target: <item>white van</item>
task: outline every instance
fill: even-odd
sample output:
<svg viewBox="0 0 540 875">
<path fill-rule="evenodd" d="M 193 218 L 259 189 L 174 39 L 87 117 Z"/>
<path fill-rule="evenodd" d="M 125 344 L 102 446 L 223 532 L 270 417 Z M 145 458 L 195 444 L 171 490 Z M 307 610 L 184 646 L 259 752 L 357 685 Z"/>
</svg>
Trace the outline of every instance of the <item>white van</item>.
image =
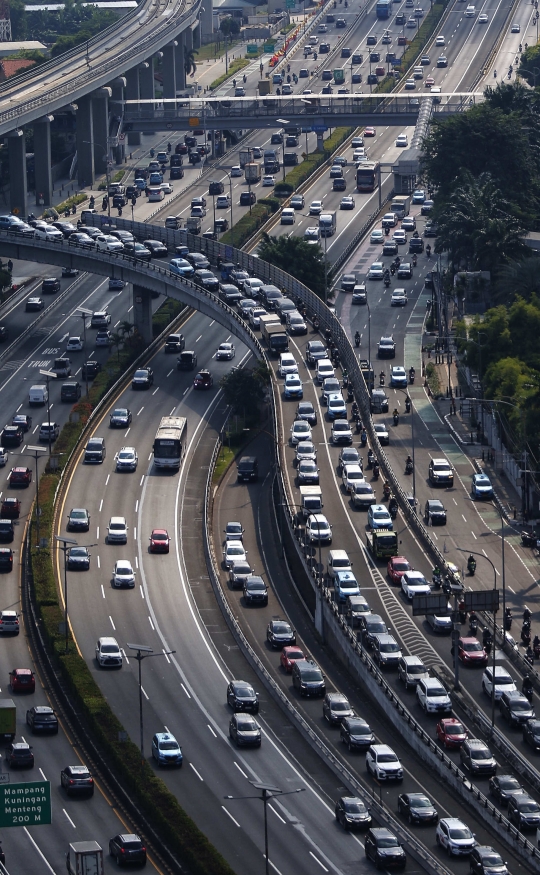
<svg viewBox="0 0 540 875">
<path fill-rule="evenodd" d="M 37 384 L 30 387 L 29 394 L 29 405 L 44 405 L 48 402 L 48 397 L 47 386 L 44 384 Z"/>
<path fill-rule="evenodd" d="M 291 225 L 295 223 L 295 210 L 292 208 L 282 208 L 281 219 L 280 224 L 285 225 Z"/>
<path fill-rule="evenodd" d="M 316 380 L 319 385 L 322 385 L 325 379 L 335 376 L 335 371 L 331 361 L 328 359 L 319 359 L 316 364 Z"/>
<path fill-rule="evenodd" d="M 173 230 L 177 230 L 181 225 L 181 218 L 174 216 L 170 216 L 165 218 L 165 228 Z"/>
<path fill-rule="evenodd" d="M 82 210 L 81 215 L 81 221 L 83 225 L 87 224 L 87 223 L 92 221 L 92 216 L 98 212 L 92 208 L 87 208 Z"/>
</svg>

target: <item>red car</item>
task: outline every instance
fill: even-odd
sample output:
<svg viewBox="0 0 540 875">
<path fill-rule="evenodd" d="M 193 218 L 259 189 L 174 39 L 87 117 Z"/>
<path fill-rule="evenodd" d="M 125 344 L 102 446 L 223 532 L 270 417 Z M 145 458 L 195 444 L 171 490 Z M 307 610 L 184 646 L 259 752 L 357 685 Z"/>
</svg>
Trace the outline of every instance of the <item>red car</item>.
<svg viewBox="0 0 540 875">
<path fill-rule="evenodd" d="M 195 389 L 207 389 L 213 387 L 213 378 L 211 374 L 208 370 L 201 370 L 195 377 L 193 385 Z"/>
<path fill-rule="evenodd" d="M 8 480 L 10 486 L 20 486 L 25 487 L 29 486 L 32 480 L 32 470 L 27 467 L 16 467 L 11 470 Z"/>
<path fill-rule="evenodd" d="M 376 134 L 376 129 L 373 127 L 369 126 L 364 129 L 364 137 L 374 137 Z"/>
<path fill-rule="evenodd" d="M 458 644 L 458 657 L 464 664 L 476 666 L 483 666 L 487 665 L 488 659 L 488 655 L 481 643 L 476 637 L 460 637 Z"/>
<path fill-rule="evenodd" d="M 300 660 L 304 660 L 306 657 L 302 650 L 296 646 L 286 646 L 281 650 L 280 662 L 282 666 L 287 673 L 291 673 L 295 661 Z"/>
<path fill-rule="evenodd" d="M 7 497 L 2 500 L 0 508 L 0 516 L 4 518 L 17 519 L 19 518 L 21 507 L 21 503 L 19 499 L 14 497 Z"/>
<path fill-rule="evenodd" d="M 455 718 L 443 718 L 437 723 L 436 732 L 438 740 L 447 748 L 452 748 L 456 749 L 460 748 L 468 736 L 468 732 L 460 721 Z"/>
<path fill-rule="evenodd" d="M 167 530 L 163 529 L 154 529 L 151 534 L 150 541 L 150 553 L 169 553 L 170 541 Z"/>
<path fill-rule="evenodd" d="M 387 569 L 388 576 L 393 583 L 400 585 L 403 574 L 411 570 L 411 565 L 405 557 L 399 556 L 390 558 L 388 562 Z"/>
<path fill-rule="evenodd" d="M 12 692 L 27 692 L 31 693 L 35 692 L 35 677 L 33 672 L 29 669 L 22 669 L 20 668 L 11 670 L 9 677 Z"/>
</svg>

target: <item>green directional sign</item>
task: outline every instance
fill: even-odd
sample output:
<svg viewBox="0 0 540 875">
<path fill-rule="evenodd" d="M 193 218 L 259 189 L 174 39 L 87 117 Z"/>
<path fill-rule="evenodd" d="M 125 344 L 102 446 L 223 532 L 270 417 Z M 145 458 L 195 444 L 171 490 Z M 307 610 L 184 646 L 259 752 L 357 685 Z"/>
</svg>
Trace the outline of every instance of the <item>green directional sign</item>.
<svg viewBox="0 0 540 875">
<path fill-rule="evenodd" d="M 272 43 L 268 42 L 270 43 L 265 43 L 263 46 L 263 51 L 267 53 L 273 53 L 274 51 L 275 43 Z"/>
<path fill-rule="evenodd" d="M 52 823 L 51 804 L 51 790 L 49 781 L 0 784 L 0 828 L 8 827 L 29 826 L 48 824 Z"/>
<path fill-rule="evenodd" d="M 296 0 L 286 0 L 286 7 L 287 9 L 291 9 L 295 7 L 296 3 Z"/>
<path fill-rule="evenodd" d="M 256 55 L 258 52 L 258 46 L 255 44 L 248 44 L 247 47 L 247 54 L 252 54 Z"/>
</svg>

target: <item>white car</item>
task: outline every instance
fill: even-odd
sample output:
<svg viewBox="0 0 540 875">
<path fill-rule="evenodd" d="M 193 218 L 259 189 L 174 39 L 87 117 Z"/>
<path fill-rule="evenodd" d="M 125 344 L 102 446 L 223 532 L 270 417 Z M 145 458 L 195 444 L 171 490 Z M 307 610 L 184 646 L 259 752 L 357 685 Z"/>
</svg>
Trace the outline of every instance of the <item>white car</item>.
<svg viewBox="0 0 540 875">
<path fill-rule="evenodd" d="M 251 297 L 256 297 L 258 293 L 260 288 L 264 285 L 263 281 L 258 278 L 248 278 L 243 281 L 243 286 L 242 286 L 244 294 L 245 294 Z"/>
<path fill-rule="evenodd" d="M 122 251 L 124 247 L 123 243 L 115 237 L 111 235 L 99 234 L 95 239 L 95 245 L 98 250 L 103 251 Z"/>
<path fill-rule="evenodd" d="M 323 514 L 311 514 L 308 518 L 305 531 L 307 540 L 312 544 L 325 543 L 331 544 L 332 540 L 332 529 L 326 518 Z"/>
<path fill-rule="evenodd" d="M 274 187 L 275 183 L 275 179 L 274 176 L 270 175 L 264 175 L 262 181 L 262 186 L 265 187 Z"/>
<path fill-rule="evenodd" d="M 59 242 L 64 239 L 63 235 L 61 231 L 52 226 L 48 226 L 44 227 L 39 227 L 34 229 L 34 237 L 37 239 L 41 239 L 54 242 Z"/>
<path fill-rule="evenodd" d="M 307 460 L 315 461 L 317 457 L 317 450 L 312 440 L 302 440 L 297 443 L 296 448 L 296 460 L 299 464 L 300 461 Z"/>
<path fill-rule="evenodd" d="M 319 359 L 316 364 L 316 382 L 321 386 L 325 381 L 327 379 L 335 376 L 335 371 L 331 361 L 325 358 L 323 359 Z"/>
<path fill-rule="evenodd" d="M 288 399 L 299 399 L 303 398 L 303 384 L 298 374 L 296 373 L 289 373 L 285 375 L 284 390 L 284 396 Z"/>
<path fill-rule="evenodd" d="M 370 244 L 379 244 L 384 242 L 384 232 L 380 229 L 376 229 L 372 231 L 370 238 Z"/>
<path fill-rule="evenodd" d="M 342 482 L 347 493 L 352 493 L 357 483 L 365 482 L 365 479 L 363 471 L 359 464 L 348 464 L 343 467 L 342 474 Z"/>
<path fill-rule="evenodd" d="M 412 204 L 423 204 L 426 198 L 425 191 L 420 189 L 418 189 L 413 191 L 412 200 Z"/>
<path fill-rule="evenodd" d="M 215 355 L 216 361 L 221 360 L 232 360 L 235 356 L 235 348 L 233 344 L 229 342 L 220 344 L 218 348 Z"/>
<path fill-rule="evenodd" d="M 393 233 L 392 238 L 398 245 L 402 245 L 407 243 L 407 236 L 404 230 L 398 229 Z"/>
<path fill-rule="evenodd" d="M 100 667 L 117 667 L 121 668 L 123 663 L 123 657 L 122 652 L 116 640 L 112 637 L 103 637 L 97 640 L 95 651 L 96 661 Z"/>
<path fill-rule="evenodd" d="M 382 423 L 378 423 L 374 425 L 374 430 L 381 445 L 389 445 L 389 434 L 387 426 Z"/>
<path fill-rule="evenodd" d="M 421 678 L 416 687 L 416 695 L 420 705 L 426 713 L 451 713 L 452 709 L 452 704 L 449 696 L 445 688 L 437 678 L 428 678 Z"/>
<path fill-rule="evenodd" d="M 251 309 L 249 313 L 249 320 L 251 327 L 256 329 L 260 328 L 260 316 L 267 315 L 267 311 L 263 308 L 258 306 Z"/>
<path fill-rule="evenodd" d="M 247 561 L 247 551 L 246 551 L 242 541 L 238 540 L 232 540 L 227 542 L 223 552 L 225 567 L 230 570 L 234 562 Z"/>
<path fill-rule="evenodd" d="M 328 396 L 327 405 L 327 414 L 329 420 L 334 420 L 340 418 L 347 418 L 347 408 L 346 403 L 340 391 L 337 393 L 333 393 Z"/>
<path fill-rule="evenodd" d="M 334 376 L 332 376 L 324 379 L 322 391 L 322 404 L 328 404 L 328 399 L 332 394 L 341 393 L 341 385 L 339 380 Z"/>
<path fill-rule="evenodd" d="M 394 387 L 407 387 L 407 375 L 404 367 L 400 366 L 394 366 L 391 368 L 390 381 L 390 385 Z"/>
<path fill-rule="evenodd" d="M 354 149 L 365 146 L 364 145 L 364 140 L 362 136 L 355 136 L 354 138 L 353 136 L 351 143 L 351 147 Z"/>
<path fill-rule="evenodd" d="M 396 147 L 407 147 L 408 145 L 408 138 L 406 134 L 400 134 L 396 139 L 395 143 Z"/>
<path fill-rule="evenodd" d="M 378 781 L 396 780 L 400 782 L 403 780 L 403 768 L 396 754 L 388 745 L 382 744 L 376 744 L 371 746 L 366 754 L 366 768 Z"/>
<path fill-rule="evenodd" d="M 126 521 L 124 517 L 114 516 L 110 518 L 110 521 L 107 530 L 107 535 L 106 540 L 108 544 L 119 543 L 126 544 L 128 537 L 127 533 L 128 529 Z"/>
<path fill-rule="evenodd" d="M 288 374 L 298 373 L 298 365 L 292 353 L 287 352 L 285 353 L 281 353 L 278 368 L 278 372 L 279 376 L 283 377 Z"/>
<path fill-rule="evenodd" d="M 368 279 L 383 279 L 384 275 L 384 266 L 382 262 L 374 262 L 371 266 L 369 270 L 367 275 Z"/>
<path fill-rule="evenodd" d="M 244 529 L 241 522 L 235 521 L 231 521 L 226 524 L 225 534 L 226 536 L 226 541 L 230 541 L 232 540 L 239 541 L 243 541 Z"/>
<path fill-rule="evenodd" d="M 338 571 L 334 576 L 334 589 L 336 600 L 341 603 L 346 602 L 349 596 L 356 596 L 360 595 L 360 587 L 354 575 L 351 571 Z"/>
<path fill-rule="evenodd" d="M 116 467 L 116 471 L 129 471 L 131 472 L 136 470 L 138 462 L 138 455 L 134 447 L 129 447 L 122 447 L 115 457 Z"/>
<path fill-rule="evenodd" d="M 224 194 L 218 196 L 216 200 L 216 209 L 229 208 L 230 206 L 230 198 L 229 194 Z"/>
<path fill-rule="evenodd" d="M 445 46 L 445 39 L 444 35 L 440 35 L 436 37 L 435 45 L 438 46 Z"/>
<path fill-rule="evenodd" d="M 0 467 L 4 467 L 7 463 L 8 459 L 8 452 L 2 447 L 0 447 Z"/>
<path fill-rule="evenodd" d="M 290 440 L 292 446 L 296 446 L 301 441 L 312 441 L 312 432 L 309 423 L 304 420 L 295 420 L 290 429 Z"/>
<path fill-rule="evenodd" d="M 323 204 L 321 200 L 315 200 L 311 202 L 309 209 L 309 215 L 321 215 L 323 208 Z"/>
<path fill-rule="evenodd" d="M 160 189 L 166 194 L 172 194 L 173 192 L 173 187 L 171 183 L 169 182 L 162 182 L 159 186 Z"/>
<path fill-rule="evenodd" d="M 464 822 L 456 818 L 442 818 L 437 825 L 436 836 L 436 843 L 446 850 L 450 857 L 454 855 L 460 856 L 470 853 L 476 844 L 474 835 Z"/>
<path fill-rule="evenodd" d="M 402 575 L 401 580 L 401 588 L 405 596 L 411 600 L 417 595 L 428 595 L 431 591 L 431 586 L 421 572 L 413 570 L 411 570 Z"/>
<path fill-rule="evenodd" d="M 243 173 L 242 174 L 242 169 L 240 165 L 234 165 L 231 167 L 230 176 L 233 177 L 242 177 Z"/>
<path fill-rule="evenodd" d="M 124 587 L 133 588 L 135 584 L 135 573 L 129 560 L 117 560 L 113 570 L 112 583 L 115 588 L 119 588 Z"/>
<path fill-rule="evenodd" d="M 481 13 L 478 18 L 478 23 L 487 23 L 488 21 L 488 15 L 485 13 Z"/>
<path fill-rule="evenodd" d="M 493 688 L 493 677 L 495 677 L 495 699 L 499 700 L 503 693 L 518 691 L 514 680 L 507 670 L 507 669 L 500 665 L 495 665 L 495 675 L 493 675 L 493 667 L 490 666 L 485 669 L 482 680 L 482 688 L 491 700 Z"/>
<path fill-rule="evenodd" d="M 81 336 L 74 336 L 69 338 L 66 347 L 66 352 L 81 351 L 83 348 L 83 342 Z"/>
<path fill-rule="evenodd" d="M 406 291 L 404 288 L 399 288 L 393 290 L 391 298 L 391 306 L 406 306 L 408 301 Z"/>
<path fill-rule="evenodd" d="M 108 330 L 98 331 L 95 340 L 95 346 L 106 347 L 112 345 L 112 335 Z"/>
</svg>

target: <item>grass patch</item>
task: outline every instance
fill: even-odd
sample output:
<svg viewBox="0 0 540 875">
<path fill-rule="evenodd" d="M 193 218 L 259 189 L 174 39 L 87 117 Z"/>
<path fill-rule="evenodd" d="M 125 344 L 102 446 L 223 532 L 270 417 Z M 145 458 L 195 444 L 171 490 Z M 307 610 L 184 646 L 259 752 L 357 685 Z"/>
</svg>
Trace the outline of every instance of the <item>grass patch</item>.
<svg viewBox="0 0 540 875">
<path fill-rule="evenodd" d="M 221 58 L 225 55 L 225 45 L 224 41 L 209 43 L 197 49 L 197 55 L 195 59 L 197 64 L 202 61 Z M 227 52 L 229 53 L 234 52 L 236 47 L 240 44 L 238 40 L 233 41 L 235 42 L 227 42 Z"/>
<path fill-rule="evenodd" d="M 77 205 L 87 200 L 88 196 L 85 192 L 80 194 L 74 195 L 63 202 L 57 205 L 55 208 L 59 215 Z"/>
<path fill-rule="evenodd" d="M 441 394 L 441 386 L 439 377 L 437 369 L 433 363 L 429 362 L 426 367 L 426 378 L 431 394 L 436 397 Z"/>
<path fill-rule="evenodd" d="M 217 484 L 235 457 L 234 451 L 230 448 L 223 445 L 221 448 L 214 470 L 212 483 Z"/>
<path fill-rule="evenodd" d="M 122 182 L 126 172 L 124 169 L 123 169 L 116 172 L 110 179 L 110 183 Z M 107 191 L 108 185 L 106 180 L 100 183 L 98 187 L 98 191 Z"/>
<path fill-rule="evenodd" d="M 260 200 L 252 207 L 251 213 L 248 212 L 235 224 L 233 229 L 229 229 L 220 239 L 221 243 L 229 244 L 239 248 L 267 221 L 269 217 L 279 209 L 280 204 L 277 198 L 268 197 Z"/>
<path fill-rule="evenodd" d="M 237 72 L 249 65 L 250 61 L 246 58 L 236 58 L 229 65 L 229 72 L 221 75 L 210 84 L 209 89 L 212 90 L 216 89 Z"/>
</svg>

